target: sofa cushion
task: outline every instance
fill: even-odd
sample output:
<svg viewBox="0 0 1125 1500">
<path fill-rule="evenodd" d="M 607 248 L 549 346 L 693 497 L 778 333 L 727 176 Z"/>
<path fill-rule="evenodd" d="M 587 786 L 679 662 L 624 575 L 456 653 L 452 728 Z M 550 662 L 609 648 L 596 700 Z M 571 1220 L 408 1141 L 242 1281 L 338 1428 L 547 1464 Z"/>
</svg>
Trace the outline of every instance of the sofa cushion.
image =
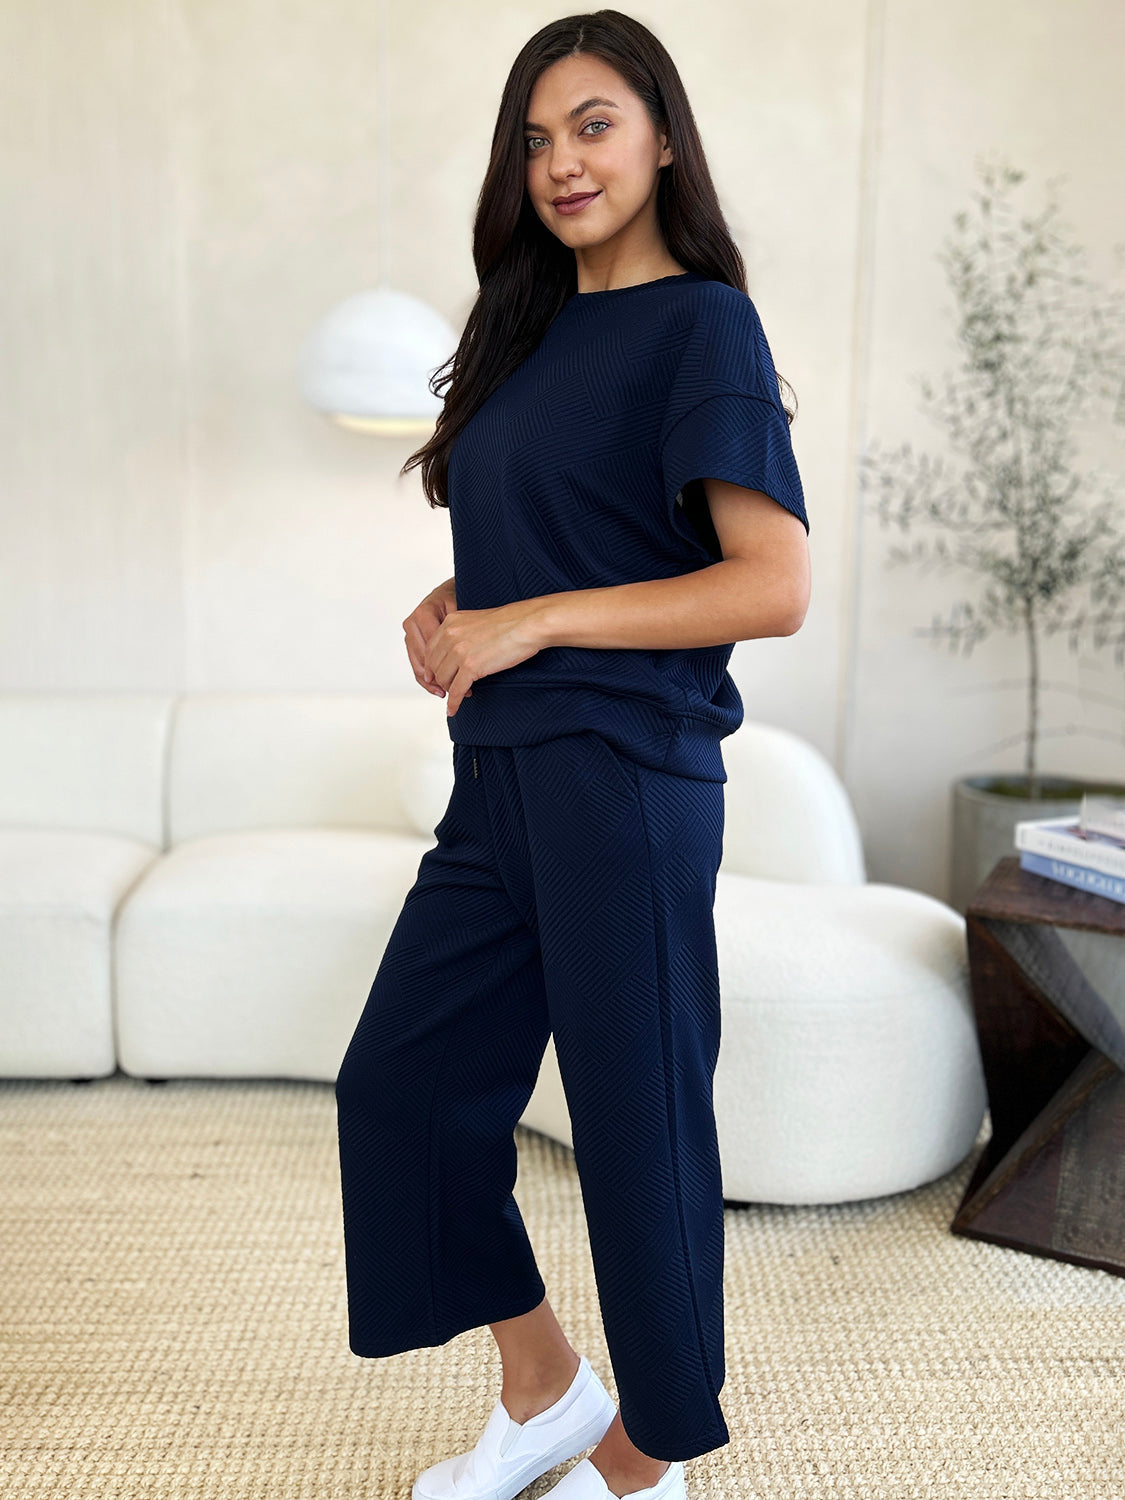
<svg viewBox="0 0 1125 1500">
<path fill-rule="evenodd" d="M 119 907 L 129 889 L 160 854 L 159 848 L 141 841 L 86 832 L 0 829 L 0 1075 L 11 1077 L 96 1077 L 115 1071 L 115 1050 L 112 1021 L 112 931 Z"/>
<path fill-rule="evenodd" d="M 399 772 L 420 737 L 430 742 L 439 734 L 448 738 L 440 703 L 418 687 L 413 694 L 308 693 L 206 693 L 187 695 L 178 701 L 173 727 L 169 771 L 169 824 L 172 844 L 209 835 L 273 827 L 330 827 L 415 832 L 400 799 Z"/>
<path fill-rule="evenodd" d="M 0 826 L 80 830 L 119 835 L 164 847 L 164 765 L 173 698 L 159 693 L 6 693 L 0 696 Z"/>
<path fill-rule="evenodd" d="M 180 843 L 147 872 L 124 906 L 117 925 L 115 958 L 118 1055 L 123 1070 L 143 1076 L 271 1076 L 334 1080 L 393 927 L 429 842 L 414 835 L 372 833 L 361 829 L 299 828 L 260 830 L 209 836 Z"/>
</svg>

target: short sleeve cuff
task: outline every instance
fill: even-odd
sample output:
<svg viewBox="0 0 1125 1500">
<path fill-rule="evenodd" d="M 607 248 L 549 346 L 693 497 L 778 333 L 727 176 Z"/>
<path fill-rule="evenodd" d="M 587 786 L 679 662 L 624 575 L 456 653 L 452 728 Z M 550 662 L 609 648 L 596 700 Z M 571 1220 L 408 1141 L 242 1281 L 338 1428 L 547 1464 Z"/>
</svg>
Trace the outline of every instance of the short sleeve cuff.
<svg viewBox="0 0 1125 1500">
<path fill-rule="evenodd" d="M 682 416 L 666 436 L 661 453 L 666 505 L 673 507 L 676 496 L 690 480 L 708 478 L 723 480 L 765 493 L 799 518 L 809 533 L 802 486 L 791 444 L 788 422 L 782 410 L 764 397 L 724 394 L 706 398 Z"/>
</svg>

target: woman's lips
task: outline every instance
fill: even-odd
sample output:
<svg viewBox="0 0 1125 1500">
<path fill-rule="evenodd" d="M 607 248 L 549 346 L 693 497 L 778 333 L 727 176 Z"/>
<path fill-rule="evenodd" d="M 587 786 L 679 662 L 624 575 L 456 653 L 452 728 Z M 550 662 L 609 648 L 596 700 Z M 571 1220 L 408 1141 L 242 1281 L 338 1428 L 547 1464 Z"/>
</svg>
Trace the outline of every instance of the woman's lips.
<svg viewBox="0 0 1125 1500">
<path fill-rule="evenodd" d="M 579 212 L 600 194 L 600 190 L 596 193 L 576 195 L 568 201 L 558 202 L 553 205 L 558 212 L 567 215 L 572 215 Z"/>
</svg>

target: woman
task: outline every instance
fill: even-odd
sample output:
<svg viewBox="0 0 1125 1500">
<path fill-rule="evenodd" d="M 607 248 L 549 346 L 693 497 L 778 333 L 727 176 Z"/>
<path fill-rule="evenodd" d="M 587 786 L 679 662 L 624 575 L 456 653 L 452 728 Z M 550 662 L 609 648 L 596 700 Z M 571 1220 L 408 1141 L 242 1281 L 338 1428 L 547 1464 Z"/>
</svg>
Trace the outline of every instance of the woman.
<svg viewBox="0 0 1125 1500">
<path fill-rule="evenodd" d="M 552 1500 L 683 1500 L 684 1462 L 730 1441 L 723 1413 L 723 1201 L 711 1092 L 721 1024 L 712 908 L 724 825 L 721 738 L 742 723 L 742 702 L 726 669 L 735 640 L 790 634 L 801 626 L 809 599 L 808 520 L 770 352 L 716 198 L 687 98 L 669 54 L 643 25 L 609 9 L 548 24 L 522 48 L 505 86 L 473 234 L 480 291 L 456 355 L 435 436 L 403 468 L 422 463 L 427 498 L 450 508 L 456 570 L 403 623 L 416 680 L 446 702 L 455 786 L 384 954 L 336 1085 L 352 1351 L 370 1358 L 436 1345 L 488 1323 L 504 1367 L 501 1395 L 475 1448 L 429 1467 L 414 1484 L 414 1500 L 507 1500 L 549 1469 L 596 1445 L 549 1490 Z M 513 1193 L 518 1164 L 514 1136 L 552 1032 L 566 1094 L 597 1287 L 621 1411 L 554 1318 Z"/>
</svg>

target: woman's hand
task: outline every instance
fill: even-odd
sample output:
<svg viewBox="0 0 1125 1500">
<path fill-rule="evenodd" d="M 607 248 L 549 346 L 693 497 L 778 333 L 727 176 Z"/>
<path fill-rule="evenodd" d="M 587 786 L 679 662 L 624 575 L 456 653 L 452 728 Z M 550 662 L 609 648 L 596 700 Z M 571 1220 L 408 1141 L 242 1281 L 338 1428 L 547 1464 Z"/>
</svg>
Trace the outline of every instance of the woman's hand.
<svg viewBox="0 0 1125 1500">
<path fill-rule="evenodd" d="M 471 683 L 477 679 L 513 666 L 536 654 L 543 647 L 536 622 L 541 601 L 531 598 L 492 608 L 472 610 L 447 609 L 438 627 L 429 635 L 423 655 L 423 682 L 428 686 L 432 682 L 448 693 L 447 716 L 455 715 L 463 698 L 471 695 Z"/>
<path fill-rule="evenodd" d="M 455 579 L 451 577 L 431 591 L 403 622 L 406 648 L 413 672 L 419 684 L 434 695 L 444 697 L 446 692 L 425 669 L 425 653 L 427 645 L 447 614 L 456 608 Z"/>
</svg>

